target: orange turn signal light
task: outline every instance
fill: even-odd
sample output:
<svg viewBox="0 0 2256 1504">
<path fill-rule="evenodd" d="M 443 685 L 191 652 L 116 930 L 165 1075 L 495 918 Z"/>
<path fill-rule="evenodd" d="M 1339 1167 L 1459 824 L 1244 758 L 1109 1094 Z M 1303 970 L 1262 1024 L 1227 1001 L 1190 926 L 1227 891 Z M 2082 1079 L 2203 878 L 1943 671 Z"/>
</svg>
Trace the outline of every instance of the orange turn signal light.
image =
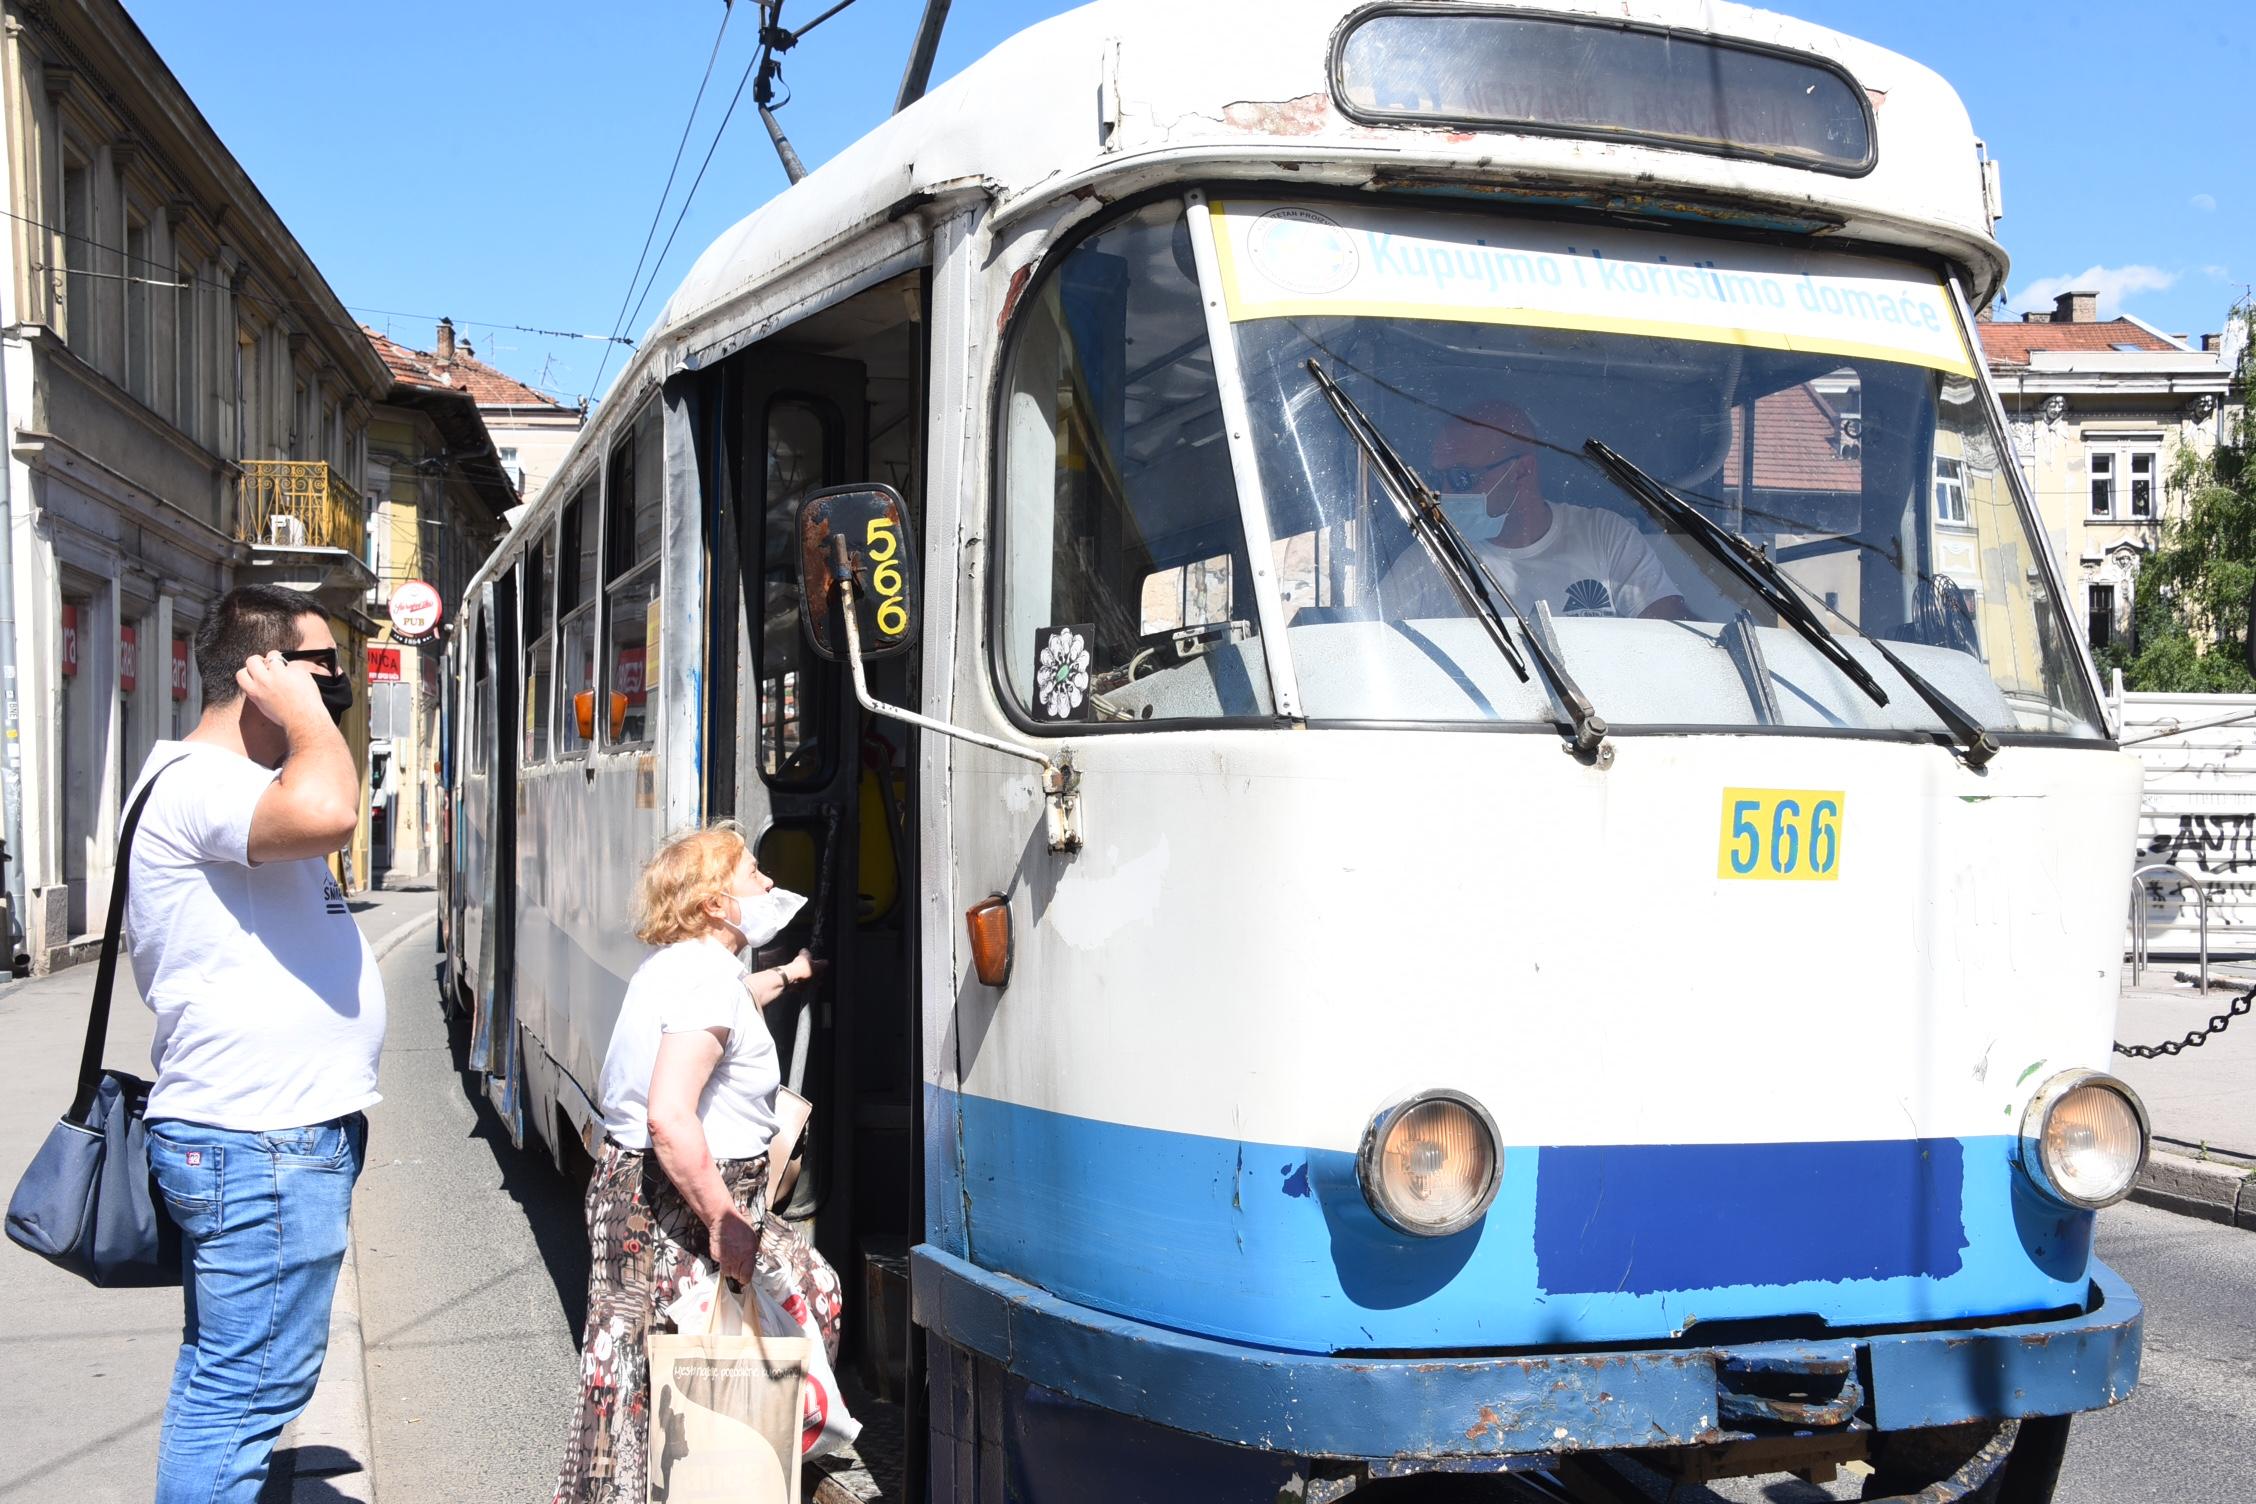
<svg viewBox="0 0 2256 1504">
<path fill-rule="evenodd" d="M 965 917 L 975 971 L 982 985 L 998 989 L 1007 986 L 1013 962 L 1013 939 L 1008 899 L 1001 895 L 991 895 L 968 908 Z"/>
</svg>

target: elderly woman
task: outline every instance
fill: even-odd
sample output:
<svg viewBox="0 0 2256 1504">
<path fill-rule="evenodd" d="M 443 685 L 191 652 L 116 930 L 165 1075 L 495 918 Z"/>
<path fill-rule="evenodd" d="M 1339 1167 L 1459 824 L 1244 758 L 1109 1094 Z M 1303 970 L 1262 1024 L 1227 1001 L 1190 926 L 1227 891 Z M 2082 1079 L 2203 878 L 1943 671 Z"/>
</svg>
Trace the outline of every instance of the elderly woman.
<svg viewBox="0 0 2256 1504">
<path fill-rule="evenodd" d="M 830 1344 L 836 1344 L 836 1275 L 767 1208 L 768 1149 L 777 1129 L 778 1055 L 760 1011 L 813 973 L 806 950 L 785 965 L 746 974 L 736 954 L 772 941 L 805 900 L 779 889 L 758 868 L 739 829 L 728 823 L 675 836 L 651 859 L 640 878 L 638 937 L 656 948 L 630 981 L 599 1079 L 606 1142 L 585 1199 L 592 1261 L 581 1382 L 555 1498 L 561 1504 L 644 1504 L 650 1394 L 645 1339 L 683 1288 L 715 1270 L 741 1283 L 774 1260 L 807 1292 Z"/>
</svg>

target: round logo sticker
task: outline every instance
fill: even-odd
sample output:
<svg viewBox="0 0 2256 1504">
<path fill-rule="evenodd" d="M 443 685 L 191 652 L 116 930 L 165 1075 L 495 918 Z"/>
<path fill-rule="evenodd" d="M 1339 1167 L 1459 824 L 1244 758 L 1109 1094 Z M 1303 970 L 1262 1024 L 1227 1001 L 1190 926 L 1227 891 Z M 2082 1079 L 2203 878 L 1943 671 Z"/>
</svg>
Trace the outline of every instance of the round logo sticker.
<svg viewBox="0 0 2256 1504">
<path fill-rule="evenodd" d="M 443 605 L 439 594 L 429 583 L 419 580 L 409 580 L 398 587 L 390 599 L 388 613 L 397 637 L 404 641 L 422 641 L 434 634 L 442 614 Z"/>
<path fill-rule="evenodd" d="M 1298 207 L 1269 210 L 1256 220 L 1248 236 L 1248 253 L 1257 271 L 1270 282 L 1289 291 L 1311 295 L 1333 294 L 1348 285 L 1359 272 L 1360 258 L 1350 234 L 1335 221 L 1320 212 Z"/>
</svg>

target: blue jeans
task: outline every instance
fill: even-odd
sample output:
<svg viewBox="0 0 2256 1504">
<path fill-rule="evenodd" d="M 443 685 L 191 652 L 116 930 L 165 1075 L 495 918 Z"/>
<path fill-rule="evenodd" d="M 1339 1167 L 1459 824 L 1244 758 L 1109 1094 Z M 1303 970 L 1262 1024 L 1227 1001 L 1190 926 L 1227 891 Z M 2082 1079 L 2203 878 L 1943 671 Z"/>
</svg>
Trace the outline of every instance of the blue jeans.
<svg viewBox="0 0 2256 1504">
<path fill-rule="evenodd" d="M 255 1504 L 279 1433 L 307 1405 L 326 1353 L 332 1299 L 345 1250 L 351 1195 L 364 1161 L 367 1120 L 359 1113 L 305 1128 L 250 1133 L 169 1119 L 149 1122 L 147 1136 L 152 1172 L 167 1211 L 183 1232 L 185 1328 L 161 1431 L 156 1504 Z"/>
</svg>

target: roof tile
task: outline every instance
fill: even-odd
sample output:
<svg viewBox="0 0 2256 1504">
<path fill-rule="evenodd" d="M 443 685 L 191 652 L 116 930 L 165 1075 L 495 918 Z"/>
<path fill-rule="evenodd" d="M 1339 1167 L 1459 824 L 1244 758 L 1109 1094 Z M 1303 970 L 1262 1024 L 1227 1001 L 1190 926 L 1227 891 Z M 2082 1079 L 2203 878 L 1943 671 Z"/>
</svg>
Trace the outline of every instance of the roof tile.
<svg viewBox="0 0 2256 1504">
<path fill-rule="evenodd" d="M 361 329 L 397 382 L 433 389 L 466 392 L 479 407 L 530 407 L 569 411 L 566 406 L 470 355 L 458 352 L 452 362 L 442 366 L 435 354 L 412 349 L 362 323 Z"/>
<path fill-rule="evenodd" d="M 2087 323 L 1978 322 L 1977 326 L 1988 361 L 2027 365 L 2032 351 L 2113 352 L 2118 345 L 2129 345 L 2140 351 L 2163 353 L 2181 349 L 2133 321 L 2120 319 Z"/>
</svg>

